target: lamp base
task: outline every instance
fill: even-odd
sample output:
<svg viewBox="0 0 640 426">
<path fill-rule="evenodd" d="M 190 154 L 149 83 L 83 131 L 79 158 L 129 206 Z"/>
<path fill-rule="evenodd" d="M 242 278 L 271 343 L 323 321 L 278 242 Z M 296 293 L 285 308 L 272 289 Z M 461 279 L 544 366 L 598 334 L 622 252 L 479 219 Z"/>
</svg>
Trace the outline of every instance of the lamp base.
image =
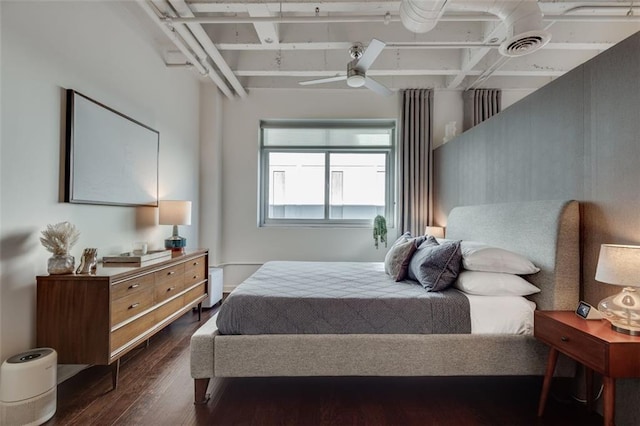
<svg viewBox="0 0 640 426">
<path fill-rule="evenodd" d="M 640 295 L 636 289 L 632 287 L 625 287 L 622 292 L 606 298 L 601 301 L 598 305 L 598 309 L 606 319 L 610 321 L 612 329 L 617 332 L 635 336 L 640 336 Z"/>
<path fill-rule="evenodd" d="M 186 242 L 186 238 L 174 235 L 169 238 L 165 239 L 165 249 L 170 249 L 172 252 L 172 256 L 174 256 L 185 253 Z"/>
<path fill-rule="evenodd" d="M 640 336 L 640 330 L 628 329 L 611 323 L 611 327 L 614 331 L 625 334 L 633 336 Z"/>
</svg>

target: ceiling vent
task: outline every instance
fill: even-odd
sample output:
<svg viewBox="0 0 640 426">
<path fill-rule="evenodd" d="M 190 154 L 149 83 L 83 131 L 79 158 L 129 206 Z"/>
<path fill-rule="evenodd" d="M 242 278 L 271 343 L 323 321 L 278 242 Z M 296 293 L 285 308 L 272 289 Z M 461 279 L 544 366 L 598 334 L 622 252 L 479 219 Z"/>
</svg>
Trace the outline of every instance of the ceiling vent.
<svg viewBox="0 0 640 426">
<path fill-rule="evenodd" d="M 410 31 L 420 33 L 429 31 L 435 27 L 445 8 L 456 11 L 489 13 L 498 16 L 503 22 L 506 28 L 506 40 L 499 46 L 499 51 L 502 55 L 510 57 L 522 56 L 535 52 L 548 43 L 551 38 L 551 34 L 543 28 L 542 22 L 543 14 L 536 0 L 466 0 L 458 1 L 448 0 L 440 1 L 402 0 L 400 6 L 400 17 L 403 24 Z"/>
<path fill-rule="evenodd" d="M 501 44 L 499 48 L 499 51 L 503 56 L 514 57 L 526 55 L 535 51 L 543 47 L 550 39 L 549 33 L 545 31 L 530 31 L 525 33 L 519 34 L 508 39 Z"/>
</svg>

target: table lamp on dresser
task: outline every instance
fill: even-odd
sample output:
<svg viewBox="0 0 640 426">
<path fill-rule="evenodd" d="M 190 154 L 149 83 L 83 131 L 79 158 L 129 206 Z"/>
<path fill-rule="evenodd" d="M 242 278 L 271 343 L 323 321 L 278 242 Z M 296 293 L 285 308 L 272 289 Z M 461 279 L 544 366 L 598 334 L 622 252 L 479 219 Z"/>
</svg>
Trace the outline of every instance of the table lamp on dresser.
<svg viewBox="0 0 640 426">
<path fill-rule="evenodd" d="M 186 245 L 186 238 L 182 237 L 178 235 L 178 225 L 191 225 L 191 201 L 173 200 L 161 200 L 159 203 L 159 225 L 173 225 L 173 232 L 171 237 L 165 239 L 165 249 L 172 249 L 172 254 L 177 254 L 184 253 Z"/>
<path fill-rule="evenodd" d="M 638 289 L 640 285 L 640 246 L 601 244 L 595 279 L 605 283 L 624 286 L 621 292 L 604 299 L 598 304 L 598 309 L 611 324 L 612 328 L 617 332 L 633 335 L 640 335 L 640 293 Z"/>
</svg>

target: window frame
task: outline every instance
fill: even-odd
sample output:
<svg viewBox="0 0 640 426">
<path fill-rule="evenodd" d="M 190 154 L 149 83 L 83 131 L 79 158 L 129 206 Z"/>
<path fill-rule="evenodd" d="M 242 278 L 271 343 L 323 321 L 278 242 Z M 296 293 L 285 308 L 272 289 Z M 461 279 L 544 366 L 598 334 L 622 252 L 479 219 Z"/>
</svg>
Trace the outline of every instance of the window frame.
<svg viewBox="0 0 640 426">
<path fill-rule="evenodd" d="M 337 153 L 346 154 L 385 154 L 385 217 L 389 228 L 394 227 L 395 217 L 395 172 L 396 120 L 384 119 L 367 120 L 332 120 L 326 121 L 292 120 L 264 120 L 260 122 L 259 174 L 259 201 L 258 227 L 348 227 L 359 228 L 370 227 L 373 219 L 330 219 L 330 200 L 331 178 L 330 156 Z M 323 153 L 325 157 L 324 184 L 324 219 L 287 219 L 269 218 L 269 201 L 271 177 L 269 175 L 269 156 L 271 152 L 296 153 Z M 326 145 L 298 146 L 264 145 L 264 131 L 269 128 L 326 129 L 390 129 L 390 145 L 386 146 L 373 145 L 361 146 L 338 146 Z"/>
</svg>

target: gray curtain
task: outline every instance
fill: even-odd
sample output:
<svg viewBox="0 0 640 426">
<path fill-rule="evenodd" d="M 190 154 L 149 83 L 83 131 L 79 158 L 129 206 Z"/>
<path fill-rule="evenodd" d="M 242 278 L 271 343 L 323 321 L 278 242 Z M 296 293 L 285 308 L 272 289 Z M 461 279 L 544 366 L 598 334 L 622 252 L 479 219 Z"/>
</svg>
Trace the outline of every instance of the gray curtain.
<svg viewBox="0 0 640 426">
<path fill-rule="evenodd" d="M 427 225 L 431 224 L 433 214 L 432 197 L 432 150 L 432 108 L 433 102 L 432 89 L 410 89 L 402 91 L 402 106 L 399 151 L 399 174 L 400 178 L 399 187 L 399 220 L 398 227 L 401 232 L 409 231 L 414 235 L 422 235 Z"/>
<path fill-rule="evenodd" d="M 498 113 L 501 111 L 501 89 L 474 89 L 465 91 L 463 95 L 464 110 L 463 129 L 465 131 Z"/>
</svg>

